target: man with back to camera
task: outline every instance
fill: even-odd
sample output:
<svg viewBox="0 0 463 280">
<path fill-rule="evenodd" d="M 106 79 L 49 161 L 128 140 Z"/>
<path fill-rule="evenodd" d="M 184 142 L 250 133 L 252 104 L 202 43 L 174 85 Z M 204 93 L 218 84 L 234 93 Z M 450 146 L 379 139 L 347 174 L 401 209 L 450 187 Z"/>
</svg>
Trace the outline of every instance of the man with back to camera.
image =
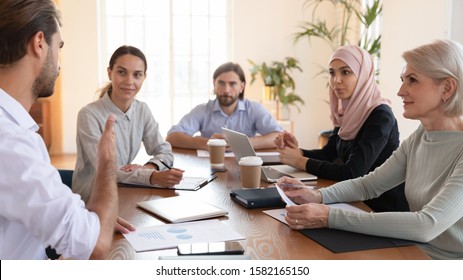
<svg viewBox="0 0 463 280">
<path fill-rule="evenodd" d="M 46 259 L 45 248 L 49 245 L 65 258 L 87 259 L 92 258 L 104 259 L 109 255 L 118 208 L 116 177 L 115 135 L 113 130 L 114 116 L 109 117 L 98 147 L 98 165 L 92 194 L 86 208 L 79 196 L 74 194 L 62 183 L 58 172 L 51 164 L 44 142 L 37 132 L 38 126 L 28 113 L 36 99 L 51 96 L 60 69 L 59 52 L 63 44 L 60 31 L 60 19 L 59 14 L 52 0 L 1 0 L 0 5 L 0 156 L 0 231 L 3 235 L 0 239 L 0 259 Z"/>
<path fill-rule="evenodd" d="M 213 75 L 214 92 L 216 96 L 216 100 L 210 100 L 206 103 L 198 105 L 189 113 L 182 118 L 178 124 L 173 126 L 169 131 L 166 140 L 174 147 L 192 149 L 197 149 L 208 150 L 207 141 L 211 138 L 225 138 L 220 128 L 225 127 L 246 134 L 249 138 L 254 149 L 258 149 L 275 148 L 273 141 L 279 132 L 283 131 L 283 129 L 266 109 L 260 104 L 256 102 L 244 99 L 244 92 L 246 83 L 244 73 L 240 65 L 230 62 L 218 66 Z M 199 131 L 201 136 L 192 136 Z"/>
</svg>

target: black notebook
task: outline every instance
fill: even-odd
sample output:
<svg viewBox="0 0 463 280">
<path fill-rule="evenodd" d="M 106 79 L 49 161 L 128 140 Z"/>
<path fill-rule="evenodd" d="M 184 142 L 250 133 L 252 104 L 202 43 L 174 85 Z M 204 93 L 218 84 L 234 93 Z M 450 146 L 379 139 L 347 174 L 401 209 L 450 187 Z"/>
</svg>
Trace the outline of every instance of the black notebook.
<svg viewBox="0 0 463 280">
<path fill-rule="evenodd" d="M 232 190 L 230 193 L 231 198 L 238 203 L 246 208 L 255 208 L 278 207 L 284 207 L 286 204 L 282 201 L 281 197 L 275 187 L 270 188 L 254 189 L 244 189 Z"/>
</svg>

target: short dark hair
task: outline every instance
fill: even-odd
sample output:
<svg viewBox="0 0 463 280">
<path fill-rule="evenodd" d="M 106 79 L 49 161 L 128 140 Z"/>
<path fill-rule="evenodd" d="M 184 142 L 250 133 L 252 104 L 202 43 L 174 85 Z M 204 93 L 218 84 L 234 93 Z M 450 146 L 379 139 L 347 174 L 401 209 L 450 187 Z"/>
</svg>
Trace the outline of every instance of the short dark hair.
<svg viewBox="0 0 463 280">
<path fill-rule="evenodd" d="M 239 76 L 240 81 L 246 84 L 246 81 L 244 72 L 240 65 L 236 63 L 229 62 L 221 65 L 216 69 L 213 75 L 213 82 L 214 80 L 214 83 L 218 76 L 224 73 L 233 71 L 235 73 Z M 243 90 L 239 95 L 239 99 L 243 99 L 244 97 L 244 92 L 245 88 L 243 88 Z"/>
<path fill-rule="evenodd" d="M 58 24 L 61 25 L 60 14 L 52 0 L 0 0 L 0 65 L 5 66 L 10 65 L 15 63 L 25 56 L 29 40 L 38 32 L 43 31 L 47 44 L 51 45 L 52 36 L 58 31 Z"/>
<path fill-rule="evenodd" d="M 112 55 L 109 62 L 109 69 L 111 69 L 112 70 L 118 58 L 124 55 L 130 54 L 135 56 L 139 58 L 143 61 L 145 66 L 144 73 L 145 74 L 146 74 L 147 68 L 147 60 L 145 56 L 141 50 L 135 47 L 126 45 L 123 45 L 116 49 Z M 106 92 L 111 93 L 112 91 L 112 83 L 108 83 L 100 92 L 100 96 L 98 97 L 102 98 Z"/>
</svg>

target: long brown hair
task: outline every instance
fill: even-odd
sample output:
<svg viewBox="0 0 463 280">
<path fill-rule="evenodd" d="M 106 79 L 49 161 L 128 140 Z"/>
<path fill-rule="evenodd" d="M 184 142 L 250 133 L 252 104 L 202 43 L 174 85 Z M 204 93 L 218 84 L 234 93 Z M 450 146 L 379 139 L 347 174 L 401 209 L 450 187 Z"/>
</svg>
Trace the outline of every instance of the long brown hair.
<svg viewBox="0 0 463 280">
<path fill-rule="evenodd" d="M 124 55 L 130 54 L 140 58 L 144 63 L 145 67 L 144 72 L 144 74 L 146 74 L 147 68 L 147 61 L 145 56 L 141 50 L 135 47 L 131 46 L 124 45 L 120 47 L 119 47 L 112 55 L 109 62 L 109 69 L 113 70 L 113 68 L 118 58 Z M 101 98 L 107 93 L 110 95 L 112 91 L 112 83 L 110 82 L 100 90 L 100 93 L 99 98 Z"/>
</svg>

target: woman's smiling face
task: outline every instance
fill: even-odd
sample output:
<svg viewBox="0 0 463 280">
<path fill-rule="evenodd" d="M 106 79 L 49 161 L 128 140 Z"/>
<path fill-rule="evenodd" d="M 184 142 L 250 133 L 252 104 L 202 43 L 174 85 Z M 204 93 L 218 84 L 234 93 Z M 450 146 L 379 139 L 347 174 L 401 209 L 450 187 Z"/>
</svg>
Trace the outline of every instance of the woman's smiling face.
<svg viewBox="0 0 463 280">
<path fill-rule="evenodd" d="M 139 91 L 141 87 L 146 76 L 145 73 L 146 69 L 143 60 L 136 56 L 130 54 L 126 54 L 118 58 L 112 69 L 108 69 L 108 74 L 110 81 L 111 79 L 112 87 L 111 99 L 120 101 L 125 102 L 132 100 L 136 95 Z"/>
</svg>

